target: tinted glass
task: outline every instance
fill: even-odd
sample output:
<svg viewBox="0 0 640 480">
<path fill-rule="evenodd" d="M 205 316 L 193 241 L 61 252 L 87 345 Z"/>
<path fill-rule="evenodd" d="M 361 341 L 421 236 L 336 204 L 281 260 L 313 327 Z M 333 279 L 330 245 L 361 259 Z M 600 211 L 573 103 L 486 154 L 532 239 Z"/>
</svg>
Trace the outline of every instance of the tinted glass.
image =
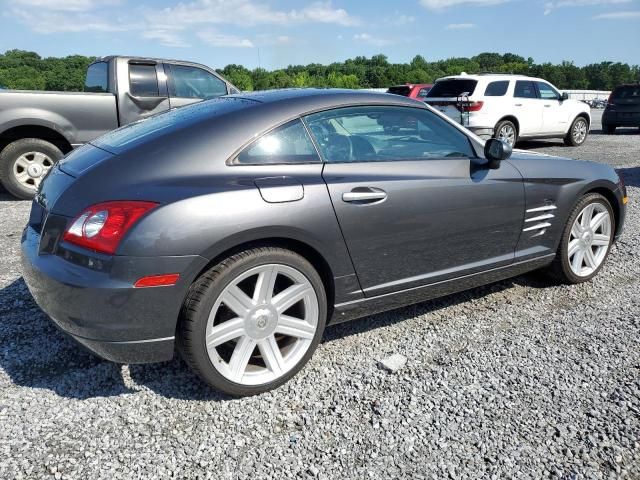
<svg viewBox="0 0 640 480">
<path fill-rule="evenodd" d="M 87 92 L 104 93 L 108 92 L 108 64 L 105 62 L 101 62 L 90 65 L 87 70 L 87 75 L 86 75 L 84 91 Z"/>
<path fill-rule="evenodd" d="M 423 98 L 427 96 L 430 90 L 430 88 L 424 87 L 426 88 L 421 88 L 417 96 L 419 98 Z"/>
<path fill-rule="evenodd" d="M 129 64 L 129 70 L 130 92 L 132 96 L 149 97 L 159 96 L 158 83 L 155 65 L 145 65 Z"/>
<path fill-rule="evenodd" d="M 464 79 L 452 79 L 448 80 L 437 81 L 428 93 L 427 97 L 457 97 L 464 93 L 471 95 L 474 93 L 477 82 L 476 80 Z"/>
<path fill-rule="evenodd" d="M 390 87 L 387 91 L 387 93 L 391 93 L 397 95 L 408 96 L 410 92 L 410 88 L 407 86 L 393 86 L 395 87 Z"/>
<path fill-rule="evenodd" d="M 521 98 L 537 98 L 536 91 L 533 82 L 529 81 L 516 81 L 514 92 L 514 97 Z"/>
<path fill-rule="evenodd" d="M 635 99 L 640 100 L 640 85 L 628 85 L 626 86 L 622 86 L 616 87 L 613 93 L 613 98 L 620 99 Z"/>
<path fill-rule="evenodd" d="M 416 108 L 390 107 L 373 107 L 352 107 L 332 110 L 309 115 L 306 120 L 325 160 L 331 162 L 384 161 L 419 160 L 450 157 L 474 157 L 468 138 L 460 131 L 428 110 Z"/>
<path fill-rule="evenodd" d="M 554 99 L 556 100 L 560 98 L 559 93 L 552 87 L 548 84 L 543 82 L 536 82 L 539 92 L 540 98 L 545 99 Z"/>
<path fill-rule="evenodd" d="M 305 128 L 300 120 L 295 120 L 276 129 L 264 135 L 243 150 L 233 162 L 239 164 L 269 164 L 298 163 L 321 162 Z"/>
<path fill-rule="evenodd" d="M 486 88 L 484 96 L 503 96 L 506 94 L 509 84 L 509 80 L 505 81 L 497 81 L 489 83 Z"/>
<path fill-rule="evenodd" d="M 177 65 L 171 65 L 171 70 L 170 95 L 174 97 L 206 99 L 216 97 L 227 94 L 227 88 L 225 83 L 217 77 L 210 73 L 200 68 Z"/>
</svg>

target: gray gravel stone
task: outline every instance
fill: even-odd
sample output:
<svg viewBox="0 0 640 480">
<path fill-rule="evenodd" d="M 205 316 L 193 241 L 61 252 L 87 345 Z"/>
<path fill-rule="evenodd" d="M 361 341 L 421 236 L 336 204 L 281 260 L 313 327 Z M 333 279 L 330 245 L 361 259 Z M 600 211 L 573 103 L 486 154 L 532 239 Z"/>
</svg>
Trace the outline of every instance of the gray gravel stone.
<svg viewBox="0 0 640 480">
<path fill-rule="evenodd" d="M 402 369 L 407 363 L 407 359 L 404 355 L 398 354 L 393 354 L 381 360 L 378 363 L 381 368 L 391 373 L 395 373 Z"/>
<path fill-rule="evenodd" d="M 179 359 L 156 365 L 119 366 L 92 357 L 56 330 L 33 302 L 22 279 L 19 258 L 20 233 L 29 212 L 29 202 L 18 202 L 0 193 L 0 479 L 75 478 L 215 479 L 348 478 L 403 478 L 636 479 L 640 476 L 640 139 L 636 130 L 622 130 L 614 136 L 600 135 L 598 122 L 584 146 L 570 149 L 555 141 L 528 143 L 522 146 L 544 152 L 611 163 L 625 176 L 630 198 L 625 231 L 601 273 L 592 282 L 575 286 L 554 286 L 532 274 L 330 328 L 312 360 L 300 374 L 277 390 L 250 399 L 230 399 L 204 386 Z M 410 360 L 398 374 L 389 375 L 375 365 L 381 352 L 403 352 Z"/>
</svg>

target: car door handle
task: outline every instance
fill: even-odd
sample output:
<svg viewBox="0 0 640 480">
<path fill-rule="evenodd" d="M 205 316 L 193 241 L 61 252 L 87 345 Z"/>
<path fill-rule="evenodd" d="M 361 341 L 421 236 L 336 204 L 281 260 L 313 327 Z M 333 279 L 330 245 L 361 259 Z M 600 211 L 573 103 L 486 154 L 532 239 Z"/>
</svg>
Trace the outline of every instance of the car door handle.
<svg viewBox="0 0 640 480">
<path fill-rule="evenodd" d="M 553 105 L 548 104 L 543 105 L 547 108 L 549 108 Z"/>
<path fill-rule="evenodd" d="M 520 104 L 516 104 L 513 106 L 517 107 L 521 107 L 523 105 L 519 103 Z"/>
<path fill-rule="evenodd" d="M 387 195 L 384 191 L 378 189 L 368 188 L 366 189 L 355 189 L 350 192 L 343 193 L 342 198 L 344 202 L 374 202 L 386 199 Z"/>
</svg>

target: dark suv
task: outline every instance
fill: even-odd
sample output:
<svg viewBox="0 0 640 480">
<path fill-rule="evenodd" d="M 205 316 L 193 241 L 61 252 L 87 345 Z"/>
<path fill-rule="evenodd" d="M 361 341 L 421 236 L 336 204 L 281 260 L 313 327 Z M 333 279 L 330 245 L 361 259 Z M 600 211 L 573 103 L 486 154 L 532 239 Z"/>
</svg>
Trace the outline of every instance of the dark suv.
<svg viewBox="0 0 640 480">
<path fill-rule="evenodd" d="M 620 85 L 613 90 L 609 98 L 602 117 L 602 129 L 604 133 L 609 134 L 615 133 L 615 129 L 620 126 L 629 127 L 640 127 L 640 84 L 634 84 Z"/>
</svg>

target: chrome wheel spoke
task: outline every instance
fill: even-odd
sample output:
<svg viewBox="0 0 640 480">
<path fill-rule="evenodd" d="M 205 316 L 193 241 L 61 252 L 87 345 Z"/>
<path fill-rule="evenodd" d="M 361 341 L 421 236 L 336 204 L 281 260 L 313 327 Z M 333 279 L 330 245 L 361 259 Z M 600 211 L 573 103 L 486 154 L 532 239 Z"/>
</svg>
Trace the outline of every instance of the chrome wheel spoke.
<svg viewBox="0 0 640 480">
<path fill-rule="evenodd" d="M 282 313 L 305 297 L 313 288 L 308 284 L 297 284 L 288 288 L 273 298 L 272 302 L 279 314 Z"/>
<path fill-rule="evenodd" d="M 610 242 L 610 239 L 608 235 L 602 234 L 594 234 L 592 245 L 597 246 L 608 246 Z"/>
<path fill-rule="evenodd" d="M 590 227 L 594 232 L 597 231 L 608 218 L 609 217 L 608 212 L 602 212 L 597 214 L 591 219 L 590 223 Z"/>
<path fill-rule="evenodd" d="M 40 152 L 35 152 L 33 158 L 34 162 L 39 164 L 40 165 L 44 165 L 45 161 L 50 159 L 46 155 Z"/>
<path fill-rule="evenodd" d="M 15 161 L 14 165 L 14 169 L 18 170 L 16 169 L 19 167 L 26 170 L 28 167 L 30 162 L 29 162 L 25 156 L 21 156 Z"/>
<path fill-rule="evenodd" d="M 282 374 L 286 367 L 284 358 L 283 357 L 274 335 L 271 335 L 266 338 L 258 342 L 258 346 L 265 364 L 272 372 L 278 376 Z"/>
<path fill-rule="evenodd" d="M 580 240 L 576 239 L 569 242 L 568 253 L 569 258 L 571 258 L 581 247 L 581 245 Z"/>
<path fill-rule="evenodd" d="M 580 238 L 580 237 L 582 234 L 583 230 L 581 226 L 578 222 L 575 222 L 573 226 L 572 225 L 571 236 L 574 238 Z"/>
<path fill-rule="evenodd" d="M 580 271 L 581 273 L 585 254 L 584 249 L 581 248 L 576 251 L 571 261 L 572 269 L 573 269 L 575 273 L 579 274 Z"/>
<path fill-rule="evenodd" d="M 237 315 L 240 317 L 246 316 L 249 311 L 253 306 L 253 302 L 239 287 L 234 285 L 226 290 L 221 299 L 223 303 Z"/>
<path fill-rule="evenodd" d="M 271 301 L 274 287 L 277 276 L 277 270 L 275 266 L 270 266 L 259 273 L 254 291 L 253 302 L 257 304 L 260 303 L 267 303 Z"/>
<path fill-rule="evenodd" d="M 248 336 L 243 336 L 237 343 L 229 362 L 230 375 L 232 380 L 239 383 L 244 375 L 257 342 Z"/>
<path fill-rule="evenodd" d="M 313 339 L 316 329 L 316 327 L 300 319 L 284 315 L 281 315 L 278 324 L 276 328 L 276 332 L 286 335 L 299 338 L 308 339 Z"/>
<path fill-rule="evenodd" d="M 239 337 L 245 335 L 244 322 L 244 318 L 234 318 L 215 326 L 206 337 L 206 342 L 208 347 L 215 347 L 229 341 Z"/>
<path fill-rule="evenodd" d="M 584 259 L 587 267 L 591 269 L 593 269 L 597 268 L 598 263 L 595 257 L 591 248 L 592 247 L 587 247 L 584 251 Z"/>
<path fill-rule="evenodd" d="M 593 214 L 594 208 L 594 204 L 590 204 L 583 210 L 580 224 L 583 229 L 583 230 L 589 227 Z"/>
</svg>

